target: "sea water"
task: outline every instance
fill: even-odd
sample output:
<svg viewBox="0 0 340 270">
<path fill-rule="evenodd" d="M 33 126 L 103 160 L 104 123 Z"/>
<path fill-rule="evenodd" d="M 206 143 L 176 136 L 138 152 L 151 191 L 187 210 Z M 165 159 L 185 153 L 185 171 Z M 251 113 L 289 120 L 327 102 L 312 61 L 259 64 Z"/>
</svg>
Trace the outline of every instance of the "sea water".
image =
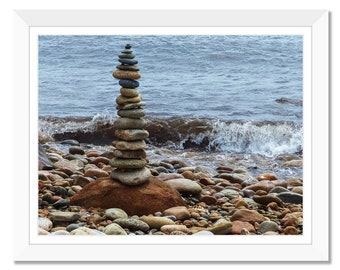
<svg viewBox="0 0 340 270">
<path fill-rule="evenodd" d="M 147 117 L 151 141 L 163 145 L 174 145 L 179 149 L 195 145 L 207 151 L 219 151 L 227 153 L 257 153 L 271 156 L 286 153 L 302 153 L 303 137 L 303 91 L 302 86 L 303 40 L 301 35 L 176 35 L 100 36 L 44 35 L 39 37 L 39 64 L 38 68 L 39 96 L 39 128 L 50 135 L 100 131 L 103 123 L 111 125 L 116 115 L 115 100 L 119 93 L 120 86 L 112 74 L 118 64 L 118 55 L 124 48 L 127 43 L 131 44 L 140 68 L 141 77 L 139 90 L 146 105 Z"/>
</svg>

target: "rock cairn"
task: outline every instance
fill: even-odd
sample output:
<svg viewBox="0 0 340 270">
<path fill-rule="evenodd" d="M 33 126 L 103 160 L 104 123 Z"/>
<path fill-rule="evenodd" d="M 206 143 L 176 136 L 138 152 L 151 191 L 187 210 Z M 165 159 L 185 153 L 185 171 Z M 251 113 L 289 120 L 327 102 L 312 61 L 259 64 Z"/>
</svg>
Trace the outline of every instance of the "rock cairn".
<svg viewBox="0 0 340 270">
<path fill-rule="evenodd" d="M 135 55 L 131 49 L 131 45 L 127 44 L 119 56 L 119 60 L 120 64 L 116 67 L 117 69 L 112 74 L 114 78 L 119 79 L 120 91 L 120 95 L 116 98 L 118 119 L 114 122 L 114 136 L 118 139 L 112 142 L 116 149 L 114 151 L 114 157 L 110 162 L 111 166 L 115 168 L 111 173 L 111 178 L 117 180 L 126 185 L 139 185 L 148 181 L 151 174 L 150 170 L 146 166 L 148 162 L 146 158 L 146 154 L 145 150 L 147 146 L 144 140 L 149 136 L 148 130 L 144 130 L 146 123 L 143 117 L 145 116 L 144 103 L 138 90 L 139 84 L 138 80 L 141 76 L 139 72 L 138 62 L 135 58 Z"/>
</svg>

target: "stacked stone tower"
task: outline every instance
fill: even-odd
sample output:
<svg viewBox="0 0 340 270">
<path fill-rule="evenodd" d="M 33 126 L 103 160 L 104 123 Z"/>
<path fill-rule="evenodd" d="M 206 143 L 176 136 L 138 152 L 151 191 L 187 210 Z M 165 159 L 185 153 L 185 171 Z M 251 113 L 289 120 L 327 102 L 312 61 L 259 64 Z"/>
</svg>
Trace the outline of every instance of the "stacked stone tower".
<svg viewBox="0 0 340 270">
<path fill-rule="evenodd" d="M 139 84 L 138 80 L 141 76 L 139 72 L 138 61 L 137 61 L 129 43 L 119 55 L 119 60 L 120 64 L 116 67 L 117 69 L 112 74 L 114 78 L 119 79 L 120 91 L 120 95 L 116 98 L 118 119 L 114 123 L 115 132 L 114 136 L 118 139 L 112 142 L 116 149 L 114 152 L 115 157 L 110 162 L 111 166 L 115 168 L 111 173 L 111 178 L 117 180 L 126 185 L 139 185 L 148 181 L 151 174 L 150 170 L 146 168 L 147 162 L 145 149 L 147 148 L 145 140 L 149 135 L 148 131 L 144 129 L 146 124 L 143 118 L 145 116 L 144 103 L 138 90 Z"/>
</svg>

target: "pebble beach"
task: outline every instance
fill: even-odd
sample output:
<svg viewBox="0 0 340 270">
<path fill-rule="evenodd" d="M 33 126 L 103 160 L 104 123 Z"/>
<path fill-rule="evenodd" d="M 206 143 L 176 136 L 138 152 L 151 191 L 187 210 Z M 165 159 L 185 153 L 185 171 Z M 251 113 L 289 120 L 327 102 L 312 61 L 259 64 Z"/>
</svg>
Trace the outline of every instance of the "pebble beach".
<svg viewBox="0 0 340 270">
<path fill-rule="evenodd" d="M 159 148 L 148 151 L 149 161 L 147 167 L 154 177 L 168 184 L 180 194 L 186 206 L 178 206 L 145 215 L 128 215 L 124 209 L 115 207 L 105 209 L 96 207 L 87 208 L 70 204 L 71 198 L 90 183 L 107 178 L 113 169 L 109 161 L 113 156 L 114 146 L 97 146 L 81 144 L 75 140 L 65 140 L 57 144 L 49 143 L 41 144 L 40 158 L 40 169 L 38 175 L 39 200 L 38 221 L 38 235 L 194 235 L 198 234 L 221 235 L 303 235 L 303 208 L 302 204 L 303 190 L 303 179 L 299 177 L 292 177 L 280 178 L 273 172 L 254 173 L 254 162 L 250 163 L 235 157 L 218 164 L 206 164 L 202 163 L 204 152 L 184 151 L 179 152 L 175 150 Z M 276 165 L 288 170 L 302 167 L 302 158 L 296 155 L 281 155 L 275 159 Z M 263 159 L 263 163 L 269 162 Z"/>
</svg>

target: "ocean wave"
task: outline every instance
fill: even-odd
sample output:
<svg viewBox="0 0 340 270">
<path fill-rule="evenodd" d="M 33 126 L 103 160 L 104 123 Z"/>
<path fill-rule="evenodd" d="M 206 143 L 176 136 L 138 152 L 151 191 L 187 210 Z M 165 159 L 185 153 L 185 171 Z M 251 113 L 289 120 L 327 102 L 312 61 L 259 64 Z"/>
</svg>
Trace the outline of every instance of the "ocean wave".
<svg viewBox="0 0 340 270">
<path fill-rule="evenodd" d="M 217 119 L 185 117 L 170 117 L 166 118 L 146 117 L 146 128 L 150 134 L 147 143 L 157 146 L 181 149 L 187 149 L 194 148 L 206 151 L 216 151 L 236 153 L 256 153 L 268 156 L 273 156 L 285 153 L 302 153 L 303 135 L 302 126 L 292 122 L 279 122 L 263 121 L 259 122 L 247 121 L 226 121 Z M 114 121 L 117 118 L 109 114 L 98 114 L 93 117 L 69 117 L 65 118 L 51 117 L 39 117 L 39 132 L 50 136 L 56 141 L 61 141 L 67 139 L 74 139 L 82 143 L 87 143 L 99 145 L 110 145 L 114 139 Z"/>
</svg>

